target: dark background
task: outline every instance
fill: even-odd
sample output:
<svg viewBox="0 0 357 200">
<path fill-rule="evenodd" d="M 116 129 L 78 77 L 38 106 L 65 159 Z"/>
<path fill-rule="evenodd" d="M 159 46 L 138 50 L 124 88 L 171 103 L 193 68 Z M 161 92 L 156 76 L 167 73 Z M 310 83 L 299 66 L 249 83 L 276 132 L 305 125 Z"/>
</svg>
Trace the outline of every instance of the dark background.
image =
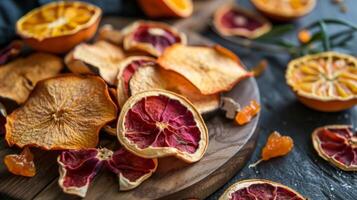
<svg viewBox="0 0 357 200">
<path fill-rule="evenodd" d="M 357 107 L 343 112 L 331 113 L 318 112 L 310 109 L 299 103 L 285 82 L 285 68 L 291 56 L 283 53 L 272 53 L 246 49 L 223 40 L 212 31 L 209 27 L 201 34 L 236 52 L 248 67 L 256 65 L 258 61 L 264 58 L 268 60 L 269 64 L 268 69 L 257 80 L 259 86 L 262 102 L 262 114 L 260 120 L 259 137 L 257 147 L 247 165 L 239 172 L 223 187 L 207 199 L 217 199 L 227 187 L 237 181 L 250 178 L 264 178 L 285 184 L 295 189 L 310 199 L 317 200 L 331 199 L 335 200 L 357 200 L 357 174 L 352 172 L 345 172 L 331 165 L 319 157 L 313 148 L 311 140 L 311 133 L 317 127 L 330 124 L 353 124 L 355 128 L 357 124 Z M 26 1 L 22 0 L 0 0 L 0 47 L 15 37 L 13 27 L 17 19 L 33 7 L 49 2 L 49 0 Z M 318 0 L 318 4 L 312 13 L 294 22 L 297 30 L 313 21 L 324 18 L 335 18 L 344 19 L 357 24 L 357 0 L 345 0 L 347 8 L 347 13 L 341 13 L 338 6 L 332 4 L 330 0 Z M 293 151 L 284 157 L 273 159 L 262 163 L 255 168 L 248 168 L 248 164 L 252 163 L 260 158 L 260 153 L 269 134 L 276 130 L 282 134 L 291 136 L 294 140 L 295 145 Z M 133 0 L 92 0 L 88 1 L 103 7 L 107 15 L 114 15 L 142 17 L 142 13 Z M 347 52 L 357 56 L 357 39 L 350 41 L 347 47 L 338 51 Z M 248 0 L 241 0 L 237 3 L 248 8 L 252 8 Z M 292 41 L 296 41 L 296 36 L 293 32 L 283 37 Z M 331 32 L 336 31 L 337 27 L 328 27 Z"/>
</svg>

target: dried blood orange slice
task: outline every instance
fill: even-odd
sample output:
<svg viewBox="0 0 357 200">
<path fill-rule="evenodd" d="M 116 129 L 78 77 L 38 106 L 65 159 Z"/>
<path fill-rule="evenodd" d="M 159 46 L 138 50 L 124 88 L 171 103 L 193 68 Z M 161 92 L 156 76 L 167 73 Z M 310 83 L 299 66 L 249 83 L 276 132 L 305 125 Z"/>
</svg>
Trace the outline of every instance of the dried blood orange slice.
<svg viewBox="0 0 357 200">
<path fill-rule="evenodd" d="M 194 86 L 186 79 L 180 75 L 175 72 L 166 70 L 158 66 L 147 66 L 138 68 L 130 80 L 130 94 L 133 95 L 147 90 L 158 89 L 168 90 L 179 94 L 189 99 L 201 114 L 210 112 L 215 110 L 219 108 L 220 102 L 220 94 L 202 95 L 198 89 Z"/>
<path fill-rule="evenodd" d="M 32 177 L 35 176 L 36 172 L 36 168 L 33 159 L 33 155 L 30 150 L 29 148 L 25 147 L 21 153 L 22 154 L 14 154 L 6 155 L 4 159 L 4 162 L 9 171 L 14 174 L 28 177 Z"/>
<path fill-rule="evenodd" d="M 117 79 L 118 83 L 117 89 L 118 91 L 118 101 L 121 108 L 129 97 L 130 95 L 129 87 L 129 84 L 130 80 L 135 72 L 139 67 L 156 65 L 156 60 L 150 57 L 142 56 L 132 56 L 125 59 L 119 63 L 119 71 Z"/>
<path fill-rule="evenodd" d="M 99 129 L 107 123 L 115 119 L 117 115 L 116 108 L 109 95 L 107 86 L 103 80 L 98 77 L 88 76 L 63 75 L 38 82 L 25 104 L 7 116 L 6 131 L 6 140 L 10 146 L 15 145 L 20 147 L 27 146 L 35 146 L 46 150 L 65 149 L 77 149 L 93 147 L 97 146 Z"/>
<path fill-rule="evenodd" d="M 271 25 L 269 21 L 262 17 L 258 15 L 244 9 L 240 7 L 235 7 L 232 5 L 225 5 L 216 11 L 214 17 L 214 25 L 217 30 L 223 35 L 228 36 L 234 35 L 236 36 L 240 36 L 252 39 L 256 38 L 270 31 L 271 29 Z"/>
<path fill-rule="evenodd" d="M 50 54 L 42 53 L 34 53 L 25 58 L 19 58 L 0 67 L 0 95 L 1 97 L 10 99 L 14 101 L 19 104 L 23 103 L 28 97 L 31 91 L 34 87 L 38 81 L 57 75 L 63 67 L 62 63 L 61 58 Z"/>
<path fill-rule="evenodd" d="M 185 98 L 177 94 L 168 91 L 160 90 L 150 90 L 135 95 L 128 99 L 122 109 L 118 122 L 118 136 L 119 140 L 124 147 L 135 154 L 142 157 L 148 158 L 152 158 L 170 156 L 174 156 L 187 162 L 195 162 L 201 159 L 207 149 L 208 143 L 208 130 L 200 114 L 190 102 Z"/>
<path fill-rule="evenodd" d="M 37 50 L 55 53 L 64 53 L 68 51 L 78 44 L 91 38 L 96 32 L 100 19 L 102 10 L 99 7 L 86 3 L 78 1 L 60 1 L 47 4 L 39 8 L 34 9 L 17 21 L 16 28 L 19 35 L 32 47 Z"/>
<path fill-rule="evenodd" d="M 119 186 L 120 190 L 129 190 L 135 188 L 148 178 L 150 177 L 157 167 L 157 159 L 145 159 L 132 154 L 123 148 L 121 148 L 114 152 L 106 148 L 98 149 L 91 148 L 89 149 L 64 151 L 58 158 L 60 176 L 58 181 L 60 186 L 64 192 L 77 195 L 83 197 L 85 197 L 90 184 L 101 169 L 103 165 L 118 176 L 119 180 Z"/>
<path fill-rule="evenodd" d="M 357 59 L 351 56 L 334 52 L 326 52 L 317 54 L 305 56 L 294 60 L 289 63 L 286 73 L 287 84 L 292 88 L 302 103 L 309 107 L 317 110 L 329 112 L 336 111 L 340 111 L 351 107 L 357 104 Z"/>
<path fill-rule="evenodd" d="M 262 179 L 249 179 L 247 180 L 239 181 L 228 188 L 219 199 L 220 200 L 261 200 L 301 200 L 307 200 L 302 195 L 290 188 L 282 184 Z"/>
<path fill-rule="evenodd" d="M 174 28 L 166 24 L 157 22 L 137 21 L 123 29 L 124 39 L 123 44 L 124 42 L 124 49 L 132 51 L 133 50 L 137 50 L 145 52 L 154 56 L 160 56 L 164 50 L 168 47 L 176 43 L 186 44 L 186 36 L 182 33 L 178 31 Z"/>
<path fill-rule="evenodd" d="M 141 7 L 147 16 L 154 18 L 165 17 L 189 17 L 193 12 L 193 5 L 192 0 L 140 0 L 138 1 Z"/>
<path fill-rule="evenodd" d="M 237 56 L 229 50 L 219 46 L 210 47 L 188 46 L 177 44 L 166 49 L 163 55 L 159 57 L 158 62 L 165 69 L 174 71 L 183 76 L 199 89 L 202 94 L 206 95 L 213 94 L 225 91 L 229 91 L 232 87 L 242 79 L 252 75 L 244 69 L 242 64 Z"/>
<path fill-rule="evenodd" d="M 316 4 L 316 0 L 286 0 L 282 1 L 272 0 L 251 0 L 251 1 L 256 8 L 265 15 L 271 18 L 276 20 L 283 21 L 293 20 L 297 18 L 301 17 L 311 12 L 314 8 Z"/>
<path fill-rule="evenodd" d="M 124 58 L 124 54 L 122 50 L 118 47 L 108 42 L 104 41 L 99 41 L 92 45 L 90 44 L 83 44 L 76 46 L 74 50 L 67 55 L 65 59 L 66 64 L 71 71 L 75 73 L 79 73 L 86 74 L 86 73 L 93 74 L 97 74 L 101 76 L 106 82 L 112 85 L 116 85 L 116 78 L 119 70 L 118 66 L 120 61 Z"/>
<path fill-rule="evenodd" d="M 357 171 L 357 138 L 356 131 L 354 134 L 351 126 L 347 125 L 331 125 L 318 128 L 312 133 L 312 137 L 313 145 L 315 149 L 321 157 L 339 168 L 346 171 Z"/>
</svg>

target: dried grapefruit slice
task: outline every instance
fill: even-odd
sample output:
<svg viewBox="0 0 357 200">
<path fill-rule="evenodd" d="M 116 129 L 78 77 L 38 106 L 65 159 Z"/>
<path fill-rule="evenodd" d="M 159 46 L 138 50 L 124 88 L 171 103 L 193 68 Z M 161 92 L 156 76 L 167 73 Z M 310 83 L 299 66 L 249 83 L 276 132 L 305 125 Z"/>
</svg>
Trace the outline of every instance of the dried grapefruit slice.
<svg viewBox="0 0 357 200">
<path fill-rule="evenodd" d="M 190 102 L 185 98 L 177 94 L 168 91 L 160 90 L 150 90 L 132 96 L 125 104 L 119 117 L 117 128 L 118 139 L 124 147 L 136 155 L 147 158 L 152 158 L 170 156 L 174 156 L 189 163 L 199 161 L 206 151 L 208 144 L 208 130 L 200 114 Z"/>
<path fill-rule="evenodd" d="M 98 77 L 88 76 L 64 75 L 44 80 L 37 83 L 29 98 L 24 105 L 7 116 L 6 131 L 6 140 L 10 146 L 15 145 L 20 147 L 29 146 L 35 146 L 46 150 L 67 149 L 77 149 L 95 147 L 98 142 L 98 134 L 101 127 L 116 118 L 116 107 L 109 95 L 105 82 Z"/>
<path fill-rule="evenodd" d="M 130 94 L 133 95 L 147 90 L 158 89 L 168 90 L 179 94 L 184 96 L 190 100 L 201 114 L 210 112 L 215 110 L 219 108 L 220 102 L 220 94 L 206 95 L 202 95 L 198 89 L 194 86 L 186 79 L 180 75 L 174 72 L 163 69 L 158 66 L 147 66 L 138 68 L 130 80 Z"/>
<path fill-rule="evenodd" d="M 346 171 L 357 171 L 357 138 L 356 131 L 354 134 L 351 126 L 347 125 L 330 125 L 315 129 L 312 136 L 313 145 L 315 149 L 321 157 L 334 165 L 339 168 Z"/>
<path fill-rule="evenodd" d="M 189 17 L 193 12 L 193 5 L 192 0 L 140 0 L 138 1 L 141 7 L 147 16 L 154 18 L 165 17 Z"/>
<path fill-rule="evenodd" d="M 118 83 L 117 89 L 119 106 L 122 107 L 127 99 L 129 98 L 130 94 L 129 88 L 129 84 L 130 80 L 137 69 L 143 66 L 149 66 L 156 65 L 156 60 L 150 57 L 142 56 L 132 56 L 125 59 L 119 63 L 119 71 L 117 79 Z"/>
<path fill-rule="evenodd" d="M 174 28 L 164 23 L 145 21 L 137 21 L 123 29 L 122 31 L 124 35 L 124 49 L 130 51 L 137 50 L 142 51 L 154 56 L 160 56 L 165 49 L 170 46 L 176 43 L 186 44 L 186 36 L 182 33 L 178 31 Z"/>
<path fill-rule="evenodd" d="M 251 1 L 256 8 L 265 15 L 271 18 L 276 20 L 283 21 L 293 20 L 297 18 L 301 17 L 311 12 L 314 8 L 316 4 L 316 0 L 286 0 L 282 1 L 272 0 L 251 0 Z"/>
<path fill-rule="evenodd" d="M 83 44 L 76 46 L 74 50 L 67 55 L 65 59 L 66 64 L 71 71 L 75 73 L 88 74 L 97 74 L 101 76 L 106 82 L 112 85 L 116 85 L 116 78 L 119 70 L 118 66 L 120 61 L 124 58 L 124 54 L 122 50 L 118 47 L 105 41 L 99 41 L 92 45 L 90 44 Z"/>
<path fill-rule="evenodd" d="M 271 25 L 269 21 L 262 17 L 258 15 L 239 7 L 231 5 L 226 5 L 216 10 L 214 17 L 214 25 L 217 30 L 223 35 L 228 36 L 234 35 L 236 36 L 240 36 L 252 39 L 256 38 L 270 31 L 271 29 Z"/>
<path fill-rule="evenodd" d="M 62 63 L 61 58 L 50 54 L 42 53 L 34 53 L 25 58 L 19 58 L 7 64 L 0 67 L 0 95 L 1 97 L 10 99 L 14 101 L 19 104 L 25 102 L 29 95 L 31 91 L 34 87 L 38 81 L 57 75 L 63 67 Z"/>
<path fill-rule="evenodd" d="M 266 200 L 270 199 L 279 200 L 303 200 L 307 199 L 302 196 L 302 195 L 290 188 L 284 185 L 274 182 L 268 180 L 260 179 L 249 179 L 247 180 L 239 181 L 228 188 L 218 200 L 252 200 L 259 199 Z"/>
<path fill-rule="evenodd" d="M 326 52 L 317 54 L 305 56 L 294 60 L 289 63 L 286 73 L 287 84 L 292 88 L 302 103 L 309 107 L 317 110 L 329 112 L 347 109 L 357 104 L 357 59 L 351 56 L 334 52 Z"/>
<path fill-rule="evenodd" d="M 86 3 L 78 1 L 60 1 L 47 4 L 39 8 L 34 9 L 17 21 L 16 28 L 19 35 L 33 48 L 37 50 L 55 53 L 63 53 L 68 51 L 78 44 L 91 38 L 95 33 L 99 23 L 102 11 L 99 7 Z"/>
<path fill-rule="evenodd" d="M 213 94 L 225 91 L 229 91 L 232 87 L 242 79 L 252 75 L 244 69 L 242 64 L 237 56 L 236 56 L 229 50 L 219 46 L 209 47 L 187 46 L 176 44 L 166 49 L 163 55 L 159 57 L 158 62 L 165 69 L 174 71 L 183 76 L 187 79 L 205 95 Z"/>
</svg>

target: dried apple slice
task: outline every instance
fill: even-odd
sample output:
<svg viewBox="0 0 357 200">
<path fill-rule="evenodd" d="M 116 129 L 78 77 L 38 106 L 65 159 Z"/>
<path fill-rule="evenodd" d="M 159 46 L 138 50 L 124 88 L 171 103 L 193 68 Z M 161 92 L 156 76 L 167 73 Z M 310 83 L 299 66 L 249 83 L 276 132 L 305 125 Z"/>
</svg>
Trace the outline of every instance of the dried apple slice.
<svg viewBox="0 0 357 200">
<path fill-rule="evenodd" d="M 166 24 L 157 22 L 141 21 L 137 21 L 127 27 L 123 29 L 124 39 L 123 44 L 124 42 L 124 49 L 132 51 L 133 50 L 137 50 L 145 52 L 154 56 L 160 56 L 165 49 L 170 46 L 176 43 L 186 44 L 186 36 L 182 33 L 178 31 L 174 28 Z"/>
<path fill-rule="evenodd" d="M 133 95 L 147 90 L 158 89 L 162 89 L 171 91 L 180 94 L 184 96 L 190 100 L 201 114 L 210 112 L 215 110 L 219 108 L 220 102 L 220 94 L 206 95 L 202 95 L 198 89 L 194 86 L 186 79 L 180 75 L 174 72 L 163 69 L 158 66 L 146 66 L 144 67 L 138 68 L 130 80 L 130 94 Z"/>
<path fill-rule="evenodd" d="M 205 95 L 213 94 L 230 90 L 233 86 L 241 80 L 252 75 L 244 69 L 243 65 L 237 56 L 229 50 L 219 46 L 209 47 L 187 46 L 176 44 L 166 49 L 163 55 L 159 57 L 158 62 L 165 69 L 174 71 L 180 74 L 190 81 L 195 86 Z"/>
<path fill-rule="evenodd" d="M 35 146 L 46 150 L 67 149 L 77 149 L 95 147 L 98 142 L 98 133 L 102 126 L 116 118 L 117 114 L 117 110 L 109 95 L 107 86 L 103 80 L 98 77 L 88 76 L 64 75 L 44 80 L 37 83 L 29 98 L 24 105 L 7 116 L 6 131 L 6 140 L 10 146 L 15 145 L 20 147 L 29 146 Z"/>
<path fill-rule="evenodd" d="M 118 98 L 117 96 L 118 102 L 120 107 L 122 107 L 127 99 L 128 99 L 130 95 L 129 86 L 129 82 L 135 72 L 139 67 L 156 65 L 156 60 L 150 57 L 142 56 L 132 56 L 123 60 L 119 65 L 119 71 L 117 79 L 118 83 L 117 88 L 118 92 Z"/>
<path fill-rule="evenodd" d="M 34 87 L 38 81 L 57 75 L 63 67 L 62 60 L 58 57 L 50 54 L 40 53 L 35 53 L 25 58 L 19 58 L 7 64 L 0 67 L 0 95 L 1 97 L 10 99 L 14 101 L 19 104 L 25 102 L 29 95 L 31 91 Z"/>
<path fill-rule="evenodd" d="M 307 200 L 302 195 L 290 188 L 284 185 L 274 182 L 268 180 L 260 179 L 249 179 L 247 180 L 239 181 L 228 188 L 218 200 L 252 200 L 259 199 L 266 200 L 270 199 L 279 200 Z"/>
<path fill-rule="evenodd" d="M 119 117 L 117 128 L 118 139 L 124 147 L 133 153 L 141 157 L 148 158 L 153 158 L 170 156 L 174 156 L 182 160 L 190 163 L 198 161 L 203 157 L 208 145 L 208 130 L 201 116 L 194 106 L 184 97 L 172 92 L 161 90 L 150 90 L 132 96 L 125 104 Z"/>
<path fill-rule="evenodd" d="M 346 171 L 357 171 L 357 140 L 356 131 L 354 134 L 351 126 L 347 125 L 330 125 L 315 129 L 312 136 L 313 145 L 315 149 L 322 158 L 339 168 Z"/>
<path fill-rule="evenodd" d="M 225 5 L 216 11 L 214 17 L 214 26 L 222 35 L 229 36 L 235 35 L 236 36 L 240 36 L 252 39 L 256 38 L 270 31 L 271 29 L 271 25 L 269 21 L 262 17 L 240 7 L 235 6 L 231 5 Z"/>
<path fill-rule="evenodd" d="M 118 65 L 121 60 L 124 59 L 124 54 L 122 50 L 118 47 L 108 42 L 104 41 L 98 41 L 92 45 L 90 44 L 83 44 L 79 45 L 71 52 L 65 57 L 65 62 L 71 72 L 82 74 L 95 74 L 99 75 L 108 83 L 112 85 L 116 85 L 116 78 L 119 70 Z"/>
</svg>

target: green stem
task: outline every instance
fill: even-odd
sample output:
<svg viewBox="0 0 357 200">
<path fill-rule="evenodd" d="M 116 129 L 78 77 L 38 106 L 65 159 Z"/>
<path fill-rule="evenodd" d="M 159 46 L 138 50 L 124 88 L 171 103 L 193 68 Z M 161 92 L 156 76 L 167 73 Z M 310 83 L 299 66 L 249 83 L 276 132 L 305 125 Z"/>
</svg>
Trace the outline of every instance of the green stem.
<svg viewBox="0 0 357 200">
<path fill-rule="evenodd" d="M 322 36 L 322 42 L 324 49 L 324 51 L 330 51 L 331 47 L 329 37 L 327 31 L 325 22 L 321 21 L 319 23 L 320 30 L 321 28 Z"/>
</svg>

